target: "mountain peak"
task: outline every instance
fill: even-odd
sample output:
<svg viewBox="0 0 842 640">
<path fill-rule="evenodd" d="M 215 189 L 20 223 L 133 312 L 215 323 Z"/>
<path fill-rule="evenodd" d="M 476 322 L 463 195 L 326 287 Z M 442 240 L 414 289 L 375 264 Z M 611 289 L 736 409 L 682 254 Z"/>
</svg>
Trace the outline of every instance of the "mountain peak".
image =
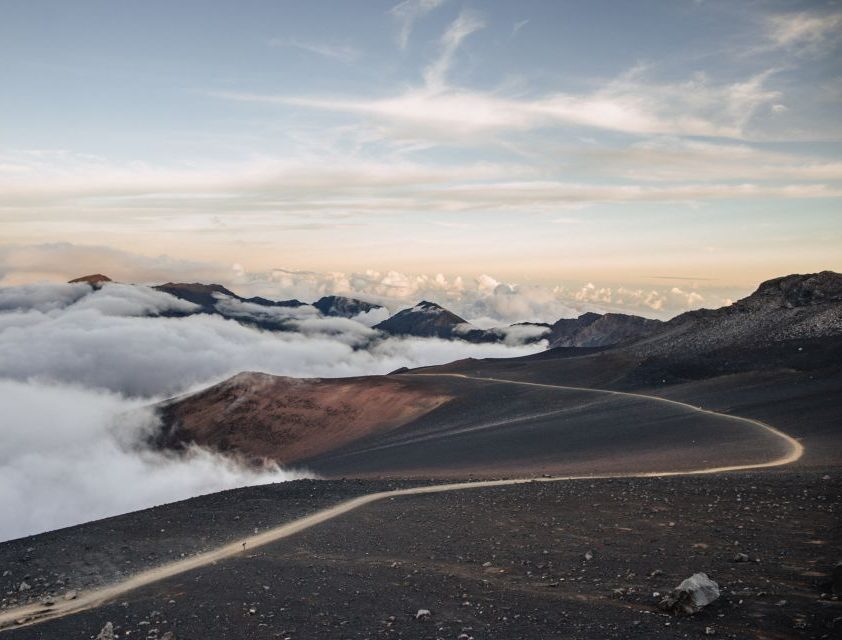
<svg viewBox="0 0 842 640">
<path fill-rule="evenodd" d="M 414 306 L 401 311 L 373 327 L 394 335 L 411 335 L 421 337 L 438 337 L 448 339 L 453 338 L 455 334 L 463 334 L 472 327 L 467 321 L 454 313 L 435 303 L 424 300 Z"/>
<path fill-rule="evenodd" d="M 759 305 L 765 306 L 770 305 L 790 308 L 816 305 L 824 303 L 842 301 L 842 274 L 831 271 L 823 271 L 818 273 L 808 274 L 793 274 L 768 280 L 760 284 L 757 290 L 746 298 L 736 303 L 742 307 L 754 308 Z"/>
<path fill-rule="evenodd" d="M 382 308 L 380 305 L 349 297 L 332 295 L 333 296 L 324 296 L 312 304 L 317 309 L 325 316 L 343 317 L 352 318 L 359 315 L 359 314 Z"/>
<path fill-rule="evenodd" d="M 70 284 L 79 283 L 86 283 L 94 287 L 98 287 L 107 282 L 112 282 L 112 279 L 103 274 L 98 273 L 96 274 L 91 274 L 76 278 L 69 281 Z"/>
<path fill-rule="evenodd" d="M 446 311 L 448 310 L 436 303 L 426 300 L 422 300 L 413 307 L 413 310 L 438 311 Z"/>
</svg>

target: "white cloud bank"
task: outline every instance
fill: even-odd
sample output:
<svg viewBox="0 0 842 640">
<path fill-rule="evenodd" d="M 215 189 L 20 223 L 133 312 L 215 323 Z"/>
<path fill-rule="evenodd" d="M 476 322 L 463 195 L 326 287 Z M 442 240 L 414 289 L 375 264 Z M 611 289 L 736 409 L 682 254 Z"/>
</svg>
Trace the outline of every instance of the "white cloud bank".
<svg viewBox="0 0 842 640">
<path fill-rule="evenodd" d="M 145 437 L 156 421 L 146 406 L 157 399 L 211 383 L 247 369 L 301 377 L 330 377 L 385 373 L 395 369 L 441 363 L 464 357 L 504 357 L 533 353 L 543 346 L 472 345 L 467 343 L 424 339 L 382 339 L 363 349 L 355 348 L 371 337 L 372 329 L 346 318 L 298 318 L 300 333 L 272 333 L 259 331 L 216 316 L 150 317 L 146 314 L 191 310 L 192 305 L 146 287 L 110 284 L 93 293 L 87 285 L 64 284 L 0 288 L 0 404 L 4 409 L 0 460 L 0 540 L 25 535 L 236 486 L 287 480 L 302 474 L 274 468 L 262 471 L 247 469 L 226 458 L 197 449 L 184 456 L 167 456 L 144 448 Z"/>
<path fill-rule="evenodd" d="M 183 456 L 167 456 L 137 449 L 137 444 L 156 422 L 151 412 L 143 409 L 142 401 L 129 401 L 116 394 L 96 392 L 84 388 L 0 379 L 0 403 L 3 407 L 3 445 L 0 454 L 0 541 L 203 494 L 246 485 L 291 480 L 303 474 L 276 468 L 261 470 L 246 469 L 219 455 L 196 449 Z"/>
<path fill-rule="evenodd" d="M 173 394 L 247 370 L 299 377 L 338 377 L 386 373 L 398 368 L 424 366 L 467 357 L 500 357 L 522 355 L 539 350 L 542 346 L 475 345 L 458 341 L 386 338 L 368 342 L 378 334 L 363 324 L 343 318 L 298 317 L 295 321 L 300 332 L 263 332 L 217 316 L 153 317 L 144 316 L 193 305 L 146 287 L 110 284 L 77 300 L 67 294 L 68 305 L 42 311 L 47 297 L 66 288 L 75 294 L 77 285 L 47 285 L 48 295 L 37 285 L 0 289 L 0 377 L 77 384 L 138 397 Z M 294 309 L 279 309 L 283 312 L 301 313 Z"/>
</svg>

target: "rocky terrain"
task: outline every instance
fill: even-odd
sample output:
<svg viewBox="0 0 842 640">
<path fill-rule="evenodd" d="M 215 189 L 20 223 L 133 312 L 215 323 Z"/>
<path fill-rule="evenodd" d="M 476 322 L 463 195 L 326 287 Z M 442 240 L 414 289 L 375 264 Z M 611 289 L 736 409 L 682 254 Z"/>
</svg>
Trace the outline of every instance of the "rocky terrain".
<svg viewBox="0 0 842 640">
<path fill-rule="evenodd" d="M 611 313 L 604 314 L 586 313 L 577 318 L 569 319 L 562 319 L 553 324 L 548 338 L 550 348 L 565 347 L 599 347 L 610 346 L 630 342 L 654 333 L 663 324 L 659 321 L 631 315 Z"/>
<path fill-rule="evenodd" d="M 766 345 L 787 340 L 818 338 L 842 335 L 842 274 L 826 271 L 816 274 L 792 275 L 763 282 L 754 293 L 730 306 L 714 310 L 701 310 L 684 313 L 663 324 L 661 328 L 649 337 L 639 341 L 632 347 L 634 353 L 646 356 L 683 353 L 695 355 L 720 349 Z"/>
<path fill-rule="evenodd" d="M 806 473 L 784 471 L 705 477 L 590 480 L 468 490 L 425 496 L 409 496 L 373 504 L 284 540 L 129 593 L 117 600 L 78 614 L 3 633 L 9 639 L 94 638 L 110 622 L 117 637 L 193 639 L 352 638 L 436 638 L 471 639 L 716 637 L 734 639 L 835 638 L 842 624 L 842 602 L 833 590 L 833 568 L 842 556 L 839 510 L 842 488 L 838 469 Z M 290 513 L 286 500 L 300 500 L 303 493 L 262 487 L 212 496 L 28 539 L 30 561 L 22 564 L 8 543 L 0 546 L 0 567 L 8 567 L 6 606 L 21 596 L 14 588 L 24 570 L 37 586 L 43 566 L 61 568 L 68 584 L 77 584 L 75 570 L 53 547 L 101 548 L 103 557 L 138 559 L 144 551 L 160 550 L 158 528 L 217 537 L 236 536 L 254 522 L 283 521 Z M 665 612 L 660 605 L 683 580 L 701 571 L 718 585 L 719 595 L 692 615 Z M 344 483 L 301 482 L 304 497 L 319 502 L 321 491 L 336 496 Z M 115 545 L 115 535 L 126 531 L 132 554 Z M 366 484 L 351 483 L 354 492 Z"/>
</svg>

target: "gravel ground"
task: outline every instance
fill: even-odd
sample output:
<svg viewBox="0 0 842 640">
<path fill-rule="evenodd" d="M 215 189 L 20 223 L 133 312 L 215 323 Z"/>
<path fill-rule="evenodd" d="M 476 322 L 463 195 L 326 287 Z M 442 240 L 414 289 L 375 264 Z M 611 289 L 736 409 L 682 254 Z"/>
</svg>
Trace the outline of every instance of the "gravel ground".
<svg viewBox="0 0 842 640">
<path fill-rule="evenodd" d="M 6 542 L 0 544 L 0 610 L 49 596 L 62 598 L 68 591 L 88 589 L 115 581 L 142 570 L 211 549 L 231 541 L 284 523 L 361 494 L 390 489 L 409 484 L 396 482 L 299 480 L 289 482 L 230 490 Z"/>
<path fill-rule="evenodd" d="M 33 626 L 2 632 L 9 639 L 94 638 L 106 622 L 112 622 L 119 638 L 164 638 L 169 631 L 175 639 L 444 638 L 692 638 L 708 635 L 726 638 L 836 638 L 842 629 L 842 602 L 829 594 L 830 571 L 842 557 L 842 468 L 818 472 L 774 471 L 713 476 L 541 483 L 384 500 L 244 555 L 145 587 L 96 609 Z M 198 520 L 192 510 L 172 507 L 133 514 L 133 550 L 154 549 L 162 519 L 173 529 L 231 538 L 247 530 L 243 512 L 293 513 L 279 492 L 273 501 L 272 488 L 254 488 L 208 505 L 217 516 L 214 526 Z M 694 616 L 673 616 L 659 611 L 657 602 L 683 579 L 701 570 L 719 583 L 723 595 Z M 87 526 L 66 532 L 67 541 L 84 528 L 89 544 L 102 543 L 117 554 L 112 563 L 119 566 L 123 553 L 106 526 Z M 310 482 L 297 498 L 303 502 L 337 499 L 346 483 Z M 347 483 L 351 492 L 366 489 L 361 483 Z M 431 612 L 416 620 L 419 609 Z"/>
</svg>

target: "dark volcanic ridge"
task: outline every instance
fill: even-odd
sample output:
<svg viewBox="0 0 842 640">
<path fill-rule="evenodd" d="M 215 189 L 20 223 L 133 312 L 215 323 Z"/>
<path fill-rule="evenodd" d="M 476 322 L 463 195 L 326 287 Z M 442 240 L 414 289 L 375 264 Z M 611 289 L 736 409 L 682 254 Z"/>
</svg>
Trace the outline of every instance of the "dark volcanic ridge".
<svg viewBox="0 0 842 640">
<path fill-rule="evenodd" d="M 724 348 L 745 347 L 770 344 L 786 340 L 820 338 L 842 335 L 842 274 L 826 271 L 816 274 L 792 275 L 763 282 L 755 292 L 730 306 L 714 310 L 703 309 L 682 314 L 665 323 L 659 330 L 648 337 L 636 342 L 632 348 L 637 353 L 645 355 L 686 352 L 697 354 Z"/>
<path fill-rule="evenodd" d="M 373 326 L 377 331 L 390 336 L 435 338 L 476 343 L 505 343 L 527 344 L 544 340 L 551 347 L 628 347 L 641 356 L 683 352 L 697 354 L 720 348 L 743 347 L 785 340 L 842 335 L 842 275 L 829 270 L 814 274 L 792 275 L 766 281 L 752 294 L 727 307 L 686 312 L 666 322 L 637 316 L 617 313 L 585 313 L 576 318 L 563 318 L 552 324 L 525 322 L 489 329 L 480 328 L 438 304 L 426 300 L 399 312 Z M 295 300 L 275 301 L 260 297 L 243 298 L 219 284 L 167 283 L 153 288 L 197 305 L 197 313 L 215 314 L 269 331 L 297 331 L 296 320 L 306 316 L 354 318 L 384 308 L 377 304 L 343 296 L 326 296 L 311 304 Z M 99 288 L 111 280 L 105 276 L 98 274 L 75 279 Z M 190 315 L 182 311 L 164 315 Z"/>
</svg>

